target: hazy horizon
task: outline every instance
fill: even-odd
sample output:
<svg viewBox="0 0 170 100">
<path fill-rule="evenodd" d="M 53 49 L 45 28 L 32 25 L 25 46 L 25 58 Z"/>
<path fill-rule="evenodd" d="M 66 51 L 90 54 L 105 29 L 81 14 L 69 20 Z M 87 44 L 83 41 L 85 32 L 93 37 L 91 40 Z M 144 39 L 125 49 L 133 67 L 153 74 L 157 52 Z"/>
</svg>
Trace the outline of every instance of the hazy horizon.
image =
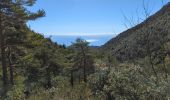
<svg viewBox="0 0 170 100">
<path fill-rule="evenodd" d="M 45 17 L 40 19 L 35 22 L 28 22 L 28 24 L 32 30 L 39 33 L 45 35 L 43 36 L 47 37 L 51 36 L 52 40 L 57 43 L 60 44 L 70 45 L 76 38 L 80 37 L 84 39 L 89 42 L 90 42 L 90 45 L 99 46 L 103 45 L 105 43 L 118 34 L 126 30 L 127 29 L 124 24 L 128 24 L 128 28 L 132 27 L 131 26 L 127 20 L 123 17 L 124 15 L 135 22 L 136 22 L 138 18 L 141 18 L 140 22 L 144 20 L 143 8 L 143 0 L 130 0 L 126 1 L 122 0 L 72 0 L 58 0 L 52 1 L 54 0 L 42 1 L 38 0 L 36 4 L 35 3 L 35 7 L 29 8 L 32 11 L 36 11 L 40 8 L 45 10 L 46 14 L 46 16 Z M 160 1 L 156 0 L 151 0 L 145 2 L 149 6 L 148 10 L 152 14 L 159 10 L 162 6 L 162 5 L 167 3 L 168 1 L 169 0 L 164 0 L 164 3 L 162 4 L 161 0 Z"/>
</svg>

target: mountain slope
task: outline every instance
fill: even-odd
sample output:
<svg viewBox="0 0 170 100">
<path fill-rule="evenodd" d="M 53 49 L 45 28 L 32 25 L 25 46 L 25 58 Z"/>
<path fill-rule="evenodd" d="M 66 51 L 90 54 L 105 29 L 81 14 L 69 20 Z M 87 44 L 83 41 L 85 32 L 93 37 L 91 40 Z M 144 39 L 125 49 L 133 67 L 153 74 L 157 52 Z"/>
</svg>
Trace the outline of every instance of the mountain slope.
<svg viewBox="0 0 170 100">
<path fill-rule="evenodd" d="M 160 47 L 161 49 L 163 45 L 165 45 L 166 53 L 165 51 L 166 55 L 169 51 L 169 47 L 170 29 L 170 2 L 163 7 L 163 8 L 153 15 L 151 16 L 143 22 L 139 24 L 134 27 L 127 30 L 121 33 L 116 37 L 112 39 L 102 46 L 100 49 L 103 51 L 111 52 L 111 54 L 115 56 L 118 60 L 122 61 L 127 60 L 133 60 L 133 59 L 146 57 L 148 55 L 148 51 L 152 52 L 160 50 Z"/>
</svg>

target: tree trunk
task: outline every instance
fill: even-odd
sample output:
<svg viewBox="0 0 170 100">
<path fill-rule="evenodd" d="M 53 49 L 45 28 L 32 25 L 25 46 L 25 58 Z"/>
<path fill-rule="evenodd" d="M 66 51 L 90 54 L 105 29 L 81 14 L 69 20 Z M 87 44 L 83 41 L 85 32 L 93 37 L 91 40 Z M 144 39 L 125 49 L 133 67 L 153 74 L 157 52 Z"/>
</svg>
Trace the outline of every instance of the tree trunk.
<svg viewBox="0 0 170 100">
<path fill-rule="evenodd" d="M 167 81 L 168 79 L 168 75 L 167 68 L 165 62 L 165 60 L 163 60 L 163 69 L 165 73 L 165 77 Z"/>
<path fill-rule="evenodd" d="M 10 72 L 10 82 L 13 86 L 14 84 L 13 71 L 12 57 L 11 59 L 12 56 L 11 55 L 11 50 L 9 46 L 8 48 L 9 50 L 8 55 L 8 59 Z"/>
<path fill-rule="evenodd" d="M 2 20 L 1 11 L 0 13 L 0 45 L 1 53 L 2 67 L 2 72 L 3 78 L 2 76 L 3 82 L 4 83 L 2 84 L 7 85 L 7 80 L 8 80 L 7 76 L 7 72 L 6 61 L 5 46 L 4 32 L 3 31 L 2 24 Z"/>
<path fill-rule="evenodd" d="M 84 59 L 83 70 L 84 68 L 84 82 L 86 83 L 87 82 L 86 71 L 86 59 Z"/>
<path fill-rule="evenodd" d="M 165 56 L 164 56 L 162 60 L 164 72 L 165 72 L 165 77 L 167 81 L 168 79 L 168 75 L 167 68 L 165 63 L 166 53 L 164 53 L 165 51 L 165 43 L 164 42 L 160 44 L 162 44 L 162 51 Z M 168 39 L 164 39 L 166 43 L 166 41 Z"/>
<path fill-rule="evenodd" d="M 1 49 L 1 53 L 2 67 L 3 80 L 3 84 L 6 85 L 7 83 L 7 73 L 6 60 L 5 48 L 4 44 L 4 40 L 2 36 L 3 35 L 0 35 L 1 39 L 0 37 Z M 0 34 L 2 34 L 1 32 Z"/>
<path fill-rule="evenodd" d="M 149 32 L 148 31 L 148 36 L 146 37 L 147 39 L 147 54 L 149 57 L 149 61 L 151 65 L 152 70 L 155 75 L 156 79 L 156 83 L 157 83 L 159 78 L 158 77 L 157 73 L 154 67 L 153 61 L 152 60 L 152 56 L 150 48 L 150 39 L 149 41 L 150 37 L 149 39 L 151 33 Z"/>
<path fill-rule="evenodd" d="M 71 78 L 70 82 L 72 87 L 74 86 L 73 77 L 73 70 L 71 70 Z"/>
<path fill-rule="evenodd" d="M 149 59 L 151 66 L 152 69 L 155 75 L 156 79 L 156 83 L 157 83 L 159 78 L 158 77 L 157 73 L 154 67 L 151 55 L 151 53 L 149 53 Z"/>
<path fill-rule="evenodd" d="M 112 96 L 110 91 L 106 93 L 106 100 L 115 100 L 115 97 Z"/>
<path fill-rule="evenodd" d="M 51 76 L 49 68 L 46 68 L 46 72 L 47 76 L 46 75 L 47 81 L 47 88 L 51 88 L 52 87 L 51 80 Z"/>
<path fill-rule="evenodd" d="M 86 71 L 86 56 L 84 48 L 81 46 L 81 50 L 83 54 L 83 59 L 82 57 L 83 63 L 83 70 L 84 82 L 86 83 L 87 82 Z"/>
</svg>

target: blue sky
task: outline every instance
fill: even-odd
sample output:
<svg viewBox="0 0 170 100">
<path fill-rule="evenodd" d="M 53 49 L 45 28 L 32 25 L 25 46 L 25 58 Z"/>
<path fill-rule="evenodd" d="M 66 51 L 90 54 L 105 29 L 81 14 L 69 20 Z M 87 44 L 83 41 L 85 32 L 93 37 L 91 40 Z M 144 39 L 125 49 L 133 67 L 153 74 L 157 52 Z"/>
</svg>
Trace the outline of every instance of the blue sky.
<svg viewBox="0 0 170 100">
<path fill-rule="evenodd" d="M 125 15 L 129 19 L 133 19 L 133 22 L 136 22 L 138 18 L 144 19 L 144 15 L 142 6 L 143 4 L 143 0 L 37 0 L 36 4 L 34 5 L 35 6 L 28 9 L 32 11 L 36 11 L 39 9 L 44 9 L 46 13 L 46 16 L 42 18 L 35 21 L 31 21 L 27 23 L 31 28 L 33 30 L 36 32 L 43 34 L 47 37 L 52 35 L 52 40 L 57 43 L 62 44 L 70 45 L 76 38 L 80 37 L 90 42 L 90 45 L 95 45 L 99 46 L 102 45 L 115 36 L 121 32 L 127 29 L 125 26 L 126 23 L 128 27 L 132 27 L 130 26 L 128 21 L 122 16 Z M 149 12 L 154 13 L 160 9 L 162 5 L 162 0 L 145 0 L 145 3 L 149 5 L 148 6 Z M 169 1 L 168 0 L 164 0 L 164 4 Z"/>
</svg>

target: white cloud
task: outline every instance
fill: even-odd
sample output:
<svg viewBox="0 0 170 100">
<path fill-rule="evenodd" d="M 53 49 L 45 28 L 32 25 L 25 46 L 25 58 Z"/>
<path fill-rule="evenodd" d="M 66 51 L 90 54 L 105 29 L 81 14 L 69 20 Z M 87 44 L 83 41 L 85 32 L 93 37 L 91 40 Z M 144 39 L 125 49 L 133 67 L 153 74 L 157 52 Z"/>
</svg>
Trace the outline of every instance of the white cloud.
<svg viewBox="0 0 170 100">
<path fill-rule="evenodd" d="M 95 39 L 88 39 L 86 41 L 91 43 L 92 42 L 96 42 L 100 40 Z"/>
<path fill-rule="evenodd" d="M 116 35 L 115 33 L 65 33 L 61 34 L 51 34 L 49 35 L 58 36 L 78 36 L 76 37 L 83 36 L 103 36 Z M 47 33 L 47 35 L 48 35 L 48 34 Z"/>
</svg>

